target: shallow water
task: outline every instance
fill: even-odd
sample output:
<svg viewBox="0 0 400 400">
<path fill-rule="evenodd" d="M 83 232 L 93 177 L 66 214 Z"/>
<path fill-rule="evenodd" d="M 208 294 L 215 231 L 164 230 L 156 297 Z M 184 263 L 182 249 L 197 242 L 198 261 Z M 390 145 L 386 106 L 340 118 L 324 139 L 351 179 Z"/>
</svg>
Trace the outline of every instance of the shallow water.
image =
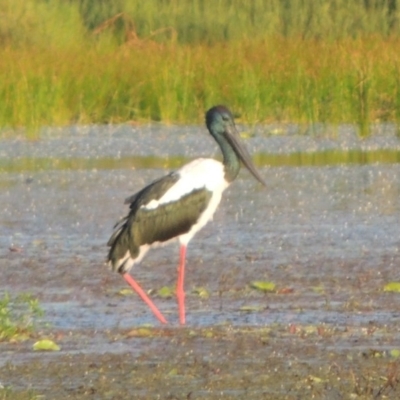
<svg viewBox="0 0 400 400">
<path fill-rule="evenodd" d="M 363 329 L 372 325 L 382 330 L 400 323 L 400 311 L 396 294 L 382 292 L 386 283 L 399 280 L 400 210 L 400 164 L 396 162 L 400 145 L 393 128 L 379 131 L 370 139 L 358 140 L 347 126 L 335 137 L 301 136 L 291 133 L 278 137 L 256 131 L 256 136 L 246 141 L 268 186 L 265 190 L 245 170 L 226 192 L 213 220 L 190 243 L 187 256 L 187 325 L 195 329 L 228 325 L 235 328 L 275 326 L 326 326 L 336 329 Z M 155 318 L 136 296 L 122 296 L 119 291 L 127 287 L 119 275 L 108 271 L 104 261 L 107 251 L 106 244 L 115 222 L 127 212 L 124 199 L 171 168 L 195 156 L 216 154 L 216 148 L 203 129 L 194 128 L 186 134 L 180 127 L 171 141 L 174 127 L 142 130 L 125 126 L 117 127 L 75 129 L 52 136 L 46 132 L 37 142 L 27 142 L 21 139 L 0 141 L 0 239 L 2 274 L 0 293 L 29 292 L 38 297 L 52 330 L 64 332 L 97 332 L 128 329 L 146 324 L 158 325 Z M 177 325 L 177 308 L 175 300 L 157 297 L 156 291 L 163 286 L 175 286 L 178 245 L 152 250 L 132 272 L 146 290 L 153 290 L 152 297 L 173 327 Z M 69 344 L 69 354 L 105 352 L 118 353 L 126 349 L 126 344 L 112 345 L 107 337 L 93 335 L 83 347 Z M 304 163 L 303 151 L 320 155 L 333 148 L 341 154 L 348 148 L 363 153 L 362 162 L 338 163 L 338 158 L 326 158 L 324 162 Z M 273 281 L 277 286 L 277 292 L 264 294 L 249 288 L 249 283 L 255 280 Z M 396 156 L 379 163 L 370 163 L 367 155 L 374 151 L 384 158 L 388 149 Z M 346 338 L 330 345 L 338 351 L 359 346 Z M 390 347 L 400 344 L 399 330 L 390 330 Z M 12 350 L 1 359 L 2 365 L 16 357 Z M 194 289 L 204 287 L 210 295 L 202 299 Z M 374 348 L 388 349 L 387 341 L 374 341 Z M 269 160 L 271 155 L 280 161 L 275 167 Z M 69 159 L 81 160 L 76 164 L 64 162 Z M 117 163 L 104 162 L 115 156 Z M 359 348 L 369 347 L 361 340 Z M 129 158 L 136 161 L 131 169 Z M 297 156 L 287 162 L 289 154 Z"/>
<path fill-rule="evenodd" d="M 354 266 L 378 276 L 385 272 L 376 268 L 384 257 L 388 274 L 393 269 L 399 246 L 400 228 L 398 221 L 400 202 L 400 164 L 389 164 L 259 167 L 268 187 L 264 190 L 245 170 L 226 193 L 213 222 L 195 237 L 189 247 L 187 287 L 205 286 L 211 294 L 237 286 L 242 288 L 252 280 L 271 280 L 279 285 L 304 290 L 304 279 L 324 285 L 343 279 L 357 279 L 357 272 L 339 268 L 342 263 L 355 261 L 360 266 Z M 79 286 L 65 287 L 66 276 L 73 275 L 80 284 L 94 277 L 109 278 L 104 262 L 107 241 L 115 221 L 128 211 L 122 200 L 165 172 L 162 168 L 74 169 L 44 169 L 0 173 L 1 222 L 0 245 L 5 250 L 2 257 L 11 266 L 6 270 L 12 285 L 2 290 L 12 290 L 16 269 L 20 275 L 22 266 L 27 264 L 25 275 L 35 275 L 40 282 L 45 276 L 51 293 L 69 297 L 64 310 L 68 318 L 63 317 L 63 303 L 47 302 L 41 286 L 26 285 L 25 289 L 42 294 L 45 307 L 54 317 L 55 326 L 72 329 L 82 317 L 85 326 L 96 328 L 114 325 L 121 315 L 98 316 L 104 305 L 100 297 L 99 310 L 91 315 L 95 307 L 83 309 L 73 302 L 73 293 L 80 290 Z M 72 130 L 70 135 L 47 137 L 36 142 L 7 141 L 2 153 L 2 163 L 15 162 L 18 155 L 29 156 L 28 148 L 32 146 L 31 164 L 45 155 L 47 159 L 81 155 L 103 159 L 116 147 L 120 156 L 122 148 L 133 157 L 149 155 L 151 145 L 154 153 L 158 147 L 168 167 L 171 158 L 196 154 L 200 147 L 206 153 L 213 144 L 205 135 L 187 134 L 178 141 L 166 140 L 171 128 L 150 130 L 137 139 L 138 130 L 122 127 L 111 132 L 106 129 L 85 133 Z M 153 250 L 132 274 L 151 287 L 174 284 L 177 247 Z M 215 324 L 233 316 L 231 311 L 193 316 L 189 306 L 187 322 L 197 324 Z M 152 315 L 143 316 L 128 312 L 123 323 L 129 325 L 152 321 Z M 265 322 L 263 317 L 239 314 L 232 317 L 236 324 Z M 175 303 L 171 300 L 162 306 L 167 313 L 175 311 Z M 118 299 L 118 303 L 137 303 L 135 298 Z M 235 309 L 244 299 L 231 302 L 225 306 Z M 261 149 L 265 150 L 268 142 L 277 138 L 265 137 Z M 324 148 L 319 139 L 314 137 L 314 148 Z M 278 139 L 293 142 L 293 137 L 289 135 Z M 17 248 L 21 252 L 9 253 L 8 248 Z M 40 273 L 35 274 L 36 263 L 40 263 Z M 107 144 L 99 147 L 102 138 Z M 259 136 L 254 140 L 261 142 L 263 137 Z M 300 278 L 301 288 L 295 288 Z M 305 138 L 297 136 L 299 143 Z M 254 151 L 254 143 L 248 145 Z"/>
</svg>

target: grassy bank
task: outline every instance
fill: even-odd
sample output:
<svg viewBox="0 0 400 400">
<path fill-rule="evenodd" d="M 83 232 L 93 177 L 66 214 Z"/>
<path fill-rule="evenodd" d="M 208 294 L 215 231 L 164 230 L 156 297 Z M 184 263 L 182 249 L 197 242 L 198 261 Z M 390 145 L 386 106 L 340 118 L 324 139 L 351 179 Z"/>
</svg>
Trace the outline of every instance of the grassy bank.
<svg viewBox="0 0 400 400">
<path fill-rule="evenodd" d="M 220 102 L 228 104 L 247 121 L 258 122 L 277 120 L 307 122 L 350 122 L 395 121 L 399 120 L 400 100 L 400 39 L 388 39 L 383 42 L 380 38 L 369 37 L 362 39 L 345 39 L 333 42 L 279 38 L 262 41 L 246 41 L 208 46 L 161 45 L 152 42 L 107 52 L 94 49 L 64 50 L 0 49 L 0 103 L 0 125 L 13 127 L 24 126 L 63 125 L 71 123 L 112 122 L 152 120 L 171 122 L 201 122 L 205 108 Z"/>
<path fill-rule="evenodd" d="M 216 103 L 226 103 L 248 122 L 280 121 L 337 123 L 342 122 L 359 123 L 361 133 L 366 133 L 370 122 L 399 120 L 400 100 L 400 60 L 396 13 L 390 13 L 390 3 L 381 2 L 371 12 L 365 2 L 321 1 L 311 6 L 288 6 L 285 1 L 264 2 L 255 0 L 245 5 L 233 0 L 219 1 L 212 9 L 201 1 L 187 2 L 148 1 L 141 5 L 132 5 L 127 1 L 83 1 L 59 2 L 29 1 L 20 9 L 20 2 L 8 0 L 5 12 L 10 22 L 0 30 L 0 39 L 4 44 L 0 49 L 0 126 L 8 128 L 25 127 L 32 133 L 40 126 L 151 120 L 178 123 L 198 123 L 202 121 L 204 109 Z M 355 9 L 359 18 L 353 18 Z"/>
</svg>

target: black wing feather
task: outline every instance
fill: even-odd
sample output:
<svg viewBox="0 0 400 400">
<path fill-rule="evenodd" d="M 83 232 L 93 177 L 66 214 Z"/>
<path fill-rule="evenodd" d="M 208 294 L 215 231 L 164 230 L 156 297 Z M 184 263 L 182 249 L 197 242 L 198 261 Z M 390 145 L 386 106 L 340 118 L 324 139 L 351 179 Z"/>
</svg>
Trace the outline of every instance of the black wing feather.
<svg viewBox="0 0 400 400">
<path fill-rule="evenodd" d="M 212 193 L 204 188 L 194 190 L 181 198 L 177 201 L 174 201 L 160 205 L 155 209 L 149 209 L 141 208 L 136 214 L 131 216 L 130 220 L 127 222 L 130 226 L 132 236 L 138 244 L 151 244 L 155 242 L 164 242 L 189 232 L 192 226 L 196 224 L 201 215 L 207 207 L 212 196 Z"/>
<path fill-rule="evenodd" d="M 113 246 L 114 243 L 120 235 L 121 231 L 125 228 L 126 224 L 131 217 L 136 214 L 140 207 L 147 204 L 153 200 L 157 200 L 161 198 L 165 192 L 177 182 L 179 178 L 179 174 L 174 171 L 154 181 L 140 191 L 125 199 L 124 204 L 130 204 L 130 208 L 131 210 L 128 215 L 117 221 L 113 228 L 115 230 L 107 243 L 108 246 Z"/>
<path fill-rule="evenodd" d="M 150 184 L 138 192 L 131 196 L 125 199 L 124 204 L 130 204 L 130 209 L 134 212 L 139 209 L 142 205 L 146 205 L 153 200 L 159 200 L 168 190 L 171 187 L 179 180 L 179 174 L 175 172 L 171 172 L 171 173 L 165 176 L 154 181 Z"/>
<path fill-rule="evenodd" d="M 111 247 L 108 256 L 108 258 L 114 270 L 120 259 L 125 257 L 127 250 L 134 259 L 139 253 L 140 246 L 146 244 L 150 245 L 155 242 L 164 242 L 190 231 L 191 227 L 196 223 L 201 215 L 207 207 L 212 196 L 211 192 L 204 188 L 196 189 L 176 201 L 160 205 L 154 209 L 141 208 L 142 205 L 146 205 L 152 200 L 158 200 L 179 178 L 179 174 L 172 173 L 154 182 L 126 200 L 130 205 L 131 210 L 127 216 L 123 218 L 116 224 L 114 232 L 109 240 L 107 244 Z M 120 265 L 119 271 L 124 272 L 124 265 Z"/>
</svg>

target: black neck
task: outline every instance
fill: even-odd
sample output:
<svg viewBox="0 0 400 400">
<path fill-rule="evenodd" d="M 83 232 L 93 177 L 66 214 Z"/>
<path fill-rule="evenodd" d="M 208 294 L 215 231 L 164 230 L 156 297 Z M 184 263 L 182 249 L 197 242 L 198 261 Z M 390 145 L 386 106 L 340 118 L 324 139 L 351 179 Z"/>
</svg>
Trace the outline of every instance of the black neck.
<svg viewBox="0 0 400 400">
<path fill-rule="evenodd" d="M 223 156 L 223 161 L 226 180 L 231 183 L 237 176 L 241 167 L 239 158 L 233 149 L 226 140 L 223 140 L 221 144 L 218 140 Z"/>
</svg>

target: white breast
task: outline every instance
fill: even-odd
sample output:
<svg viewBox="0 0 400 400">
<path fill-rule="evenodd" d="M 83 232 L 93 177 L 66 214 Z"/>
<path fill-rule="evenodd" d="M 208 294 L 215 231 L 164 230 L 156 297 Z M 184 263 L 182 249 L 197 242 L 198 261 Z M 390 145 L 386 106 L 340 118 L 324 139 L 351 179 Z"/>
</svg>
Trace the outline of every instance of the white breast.
<svg viewBox="0 0 400 400">
<path fill-rule="evenodd" d="M 153 200 L 143 207 L 147 209 L 154 209 L 158 207 L 158 205 L 173 202 L 178 200 L 185 195 L 190 193 L 196 189 L 204 188 L 211 192 L 223 192 L 229 184 L 224 177 L 224 167 L 222 163 L 213 159 L 207 159 L 202 158 L 191 161 L 176 172 L 179 176 L 179 180 L 158 200 Z"/>
</svg>

